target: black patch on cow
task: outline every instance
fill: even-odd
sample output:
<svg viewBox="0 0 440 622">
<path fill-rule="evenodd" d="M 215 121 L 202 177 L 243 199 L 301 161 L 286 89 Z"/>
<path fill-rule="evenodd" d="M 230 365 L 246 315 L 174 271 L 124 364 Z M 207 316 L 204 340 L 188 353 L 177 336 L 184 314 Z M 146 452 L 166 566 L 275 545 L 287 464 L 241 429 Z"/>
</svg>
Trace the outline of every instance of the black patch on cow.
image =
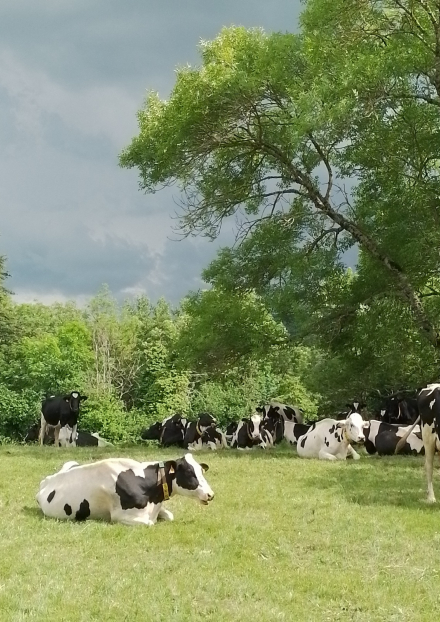
<svg viewBox="0 0 440 622">
<path fill-rule="evenodd" d="M 333 434 L 334 433 L 336 429 L 336 425 L 332 425 L 332 426 L 329 430 L 329 434 Z"/>
<path fill-rule="evenodd" d="M 162 430 L 162 425 L 160 422 L 156 422 L 153 424 L 148 428 L 144 429 L 141 433 L 141 438 L 144 440 L 160 440 L 160 438 Z"/>
<path fill-rule="evenodd" d="M 65 504 L 64 507 L 64 511 L 67 516 L 70 516 L 72 513 L 72 509 L 70 505 L 69 504 Z"/>
<path fill-rule="evenodd" d="M 120 498 L 121 508 L 125 510 L 134 508 L 141 509 L 146 507 L 147 503 L 161 503 L 164 499 L 164 494 L 162 486 L 158 484 L 158 465 L 154 464 L 144 468 L 144 477 L 138 476 L 131 469 L 121 472 L 118 477 L 116 483 L 115 490 Z M 171 478 L 167 478 L 167 482 L 170 495 L 172 486 Z"/>
<path fill-rule="evenodd" d="M 96 437 L 89 433 L 88 432 L 78 431 L 77 433 L 76 442 L 76 446 L 81 447 L 93 446 L 97 446 L 99 445 L 99 441 Z"/>
<path fill-rule="evenodd" d="M 324 441 L 325 444 L 328 448 L 330 444 L 328 440 L 327 442 L 327 438 L 325 436 Z"/>
<path fill-rule="evenodd" d="M 84 499 L 80 504 L 79 510 L 76 512 L 75 517 L 76 520 L 81 521 L 86 520 L 90 515 L 90 508 L 88 500 Z"/>
<path fill-rule="evenodd" d="M 177 466 L 176 469 L 176 484 L 182 488 L 190 490 L 196 490 L 199 484 L 199 482 L 194 469 L 185 459 L 181 459 L 176 461 Z"/>
<path fill-rule="evenodd" d="M 371 441 L 367 438 L 365 439 L 365 443 L 364 445 L 366 450 L 368 454 L 372 455 L 376 453 L 376 448 L 372 441 Z"/>
<path fill-rule="evenodd" d="M 182 447 L 184 442 L 185 432 L 188 424 L 183 421 L 181 415 L 176 414 L 166 421 L 163 426 L 162 431 L 160 437 L 160 441 L 163 446 L 167 446 L 176 445 Z"/>
<path fill-rule="evenodd" d="M 54 490 L 48 495 L 47 500 L 47 502 L 50 503 L 53 499 L 56 493 L 56 491 Z"/>
<path fill-rule="evenodd" d="M 306 440 L 306 438 L 308 437 L 304 436 L 300 444 L 302 448 L 304 448 Z"/>
</svg>

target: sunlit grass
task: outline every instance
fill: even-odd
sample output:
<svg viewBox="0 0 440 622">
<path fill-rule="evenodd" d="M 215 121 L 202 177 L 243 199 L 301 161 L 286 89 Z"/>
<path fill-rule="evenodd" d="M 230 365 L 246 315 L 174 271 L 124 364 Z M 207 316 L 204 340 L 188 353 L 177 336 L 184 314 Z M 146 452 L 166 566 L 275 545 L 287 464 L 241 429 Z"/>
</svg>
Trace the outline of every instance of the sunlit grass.
<svg viewBox="0 0 440 622">
<path fill-rule="evenodd" d="M 83 462 L 102 457 L 121 455 L 142 459 L 179 456 L 182 451 L 139 448 L 56 450 L 50 447 L 14 447 L 0 449 L 0 620 L 7 622 L 26 620 L 72 622 L 212 620 L 216 621 L 326 620 L 383 621 L 431 620 L 440 608 L 440 592 L 438 588 L 440 531 L 440 510 L 425 503 L 423 458 L 382 458 L 362 456 L 362 460 L 333 463 L 298 459 L 292 450 L 205 453 L 197 455 L 211 466 L 207 478 L 217 496 L 208 508 L 177 496 L 166 505 L 175 513 L 175 523 L 160 523 L 152 528 L 115 525 L 100 522 L 68 523 L 43 518 L 34 499 L 40 480 L 71 458 Z"/>
</svg>

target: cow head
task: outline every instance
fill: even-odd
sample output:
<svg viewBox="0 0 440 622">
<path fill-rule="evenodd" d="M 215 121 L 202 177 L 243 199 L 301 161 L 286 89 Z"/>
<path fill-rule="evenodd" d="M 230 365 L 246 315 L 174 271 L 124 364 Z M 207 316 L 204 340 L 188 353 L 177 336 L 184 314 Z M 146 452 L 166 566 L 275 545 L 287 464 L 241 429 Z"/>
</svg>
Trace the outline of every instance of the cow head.
<svg viewBox="0 0 440 622">
<path fill-rule="evenodd" d="M 255 442 L 261 440 L 260 430 L 261 418 L 260 414 L 253 414 L 250 419 L 246 420 L 247 423 L 248 435 L 251 440 Z"/>
<path fill-rule="evenodd" d="M 162 429 L 162 425 L 160 422 L 156 422 L 153 424 L 148 428 L 143 430 L 141 434 L 141 438 L 144 440 L 160 440 L 160 437 Z"/>
<path fill-rule="evenodd" d="M 278 442 L 282 439 L 284 431 L 284 421 L 283 416 L 279 415 L 277 417 L 273 416 L 264 420 L 263 421 L 260 426 L 260 430 L 264 429 L 269 432 L 274 442 Z"/>
<path fill-rule="evenodd" d="M 204 429 L 210 427 L 210 426 L 215 427 L 217 424 L 217 420 L 211 414 L 207 413 L 200 413 L 198 416 L 197 422 L 200 429 Z"/>
<path fill-rule="evenodd" d="M 69 403 L 70 407 L 72 413 L 77 413 L 79 412 L 80 402 L 83 401 L 87 400 L 89 398 L 86 396 L 81 396 L 81 394 L 80 393 L 76 391 L 72 391 L 70 394 L 63 396 L 63 400 Z"/>
<path fill-rule="evenodd" d="M 206 443 L 211 449 L 215 449 L 219 446 L 223 446 L 224 442 L 222 431 L 214 427 L 211 426 L 205 430 L 202 435 L 201 440 L 202 438 L 202 443 Z"/>
<path fill-rule="evenodd" d="M 352 413 L 360 413 L 361 410 L 366 407 L 366 404 L 361 402 L 357 400 L 356 400 L 351 403 L 347 403 L 346 406 L 348 409 L 348 416 Z"/>
<path fill-rule="evenodd" d="M 369 426 L 369 422 L 363 420 L 361 415 L 355 412 L 350 414 L 345 421 L 339 421 L 336 426 L 344 429 L 347 436 L 349 442 L 359 443 L 365 440 L 364 432 L 364 428 L 367 428 Z"/>
<path fill-rule="evenodd" d="M 173 493 L 198 499 L 202 504 L 207 504 L 214 498 L 214 493 L 204 477 L 204 473 L 209 469 L 208 465 L 202 463 L 200 464 L 195 460 L 191 453 L 187 453 L 184 457 L 180 458 L 175 461 L 167 461 L 167 465 L 171 465 L 169 471 L 173 483 L 172 488 Z"/>
</svg>

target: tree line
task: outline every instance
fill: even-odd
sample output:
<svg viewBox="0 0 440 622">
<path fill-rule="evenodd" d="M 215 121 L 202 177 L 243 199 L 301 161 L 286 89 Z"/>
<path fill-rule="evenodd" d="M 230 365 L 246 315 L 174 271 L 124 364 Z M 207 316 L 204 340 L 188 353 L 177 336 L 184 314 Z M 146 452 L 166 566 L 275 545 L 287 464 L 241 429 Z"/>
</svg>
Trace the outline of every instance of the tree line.
<svg viewBox="0 0 440 622">
<path fill-rule="evenodd" d="M 175 183 L 182 198 L 179 229 L 182 235 L 217 236 L 225 219 L 237 219 L 237 245 L 222 249 L 202 274 L 210 289 L 189 294 L 174 310 L 164 299 L 155 304 L 142 297 L 119 306 L 104 289 L 83 310 L 69 305 L 16 305 L 3 290 L 0 373 L 2 404 L 0 433 L 10 437 L 27 419 L 42 393 L 77 388 L 92 395 L 84 412 L 85 423 L 113 440 L 134 439 L 143 423 L 177 411 L 188 414 L 209 410 L 223 419 L 248 415 L 256 403 L 275 398 L 302 406 L 309 417 L 336 410 L 355 397 L 377 404 L 376 395 L 415 389 L 439 378 L 440 334 L 440 7 L 437 0 L 309 0 L 305 5 L 299 33 L 265 33 L 262 29 L 224 28 L 214 40 L 200 44 L 200 66 L 178 68 L 173 92 L 166 101 L 151 91 L 138 115 L 139 133 L 120 155 L 120 166 L 138 168 L 142 191 L 151 192 Z M 357 269 L 347 268 L 349 253 Z"/>
</svg>

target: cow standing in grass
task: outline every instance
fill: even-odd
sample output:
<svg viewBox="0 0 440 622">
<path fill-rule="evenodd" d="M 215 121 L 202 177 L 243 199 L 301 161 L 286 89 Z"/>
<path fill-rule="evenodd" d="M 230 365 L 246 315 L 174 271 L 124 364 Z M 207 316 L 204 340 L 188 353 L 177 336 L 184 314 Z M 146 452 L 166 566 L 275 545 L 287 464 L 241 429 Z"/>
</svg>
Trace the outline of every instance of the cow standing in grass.
<svg viewBox="0 0 440 622">
<path fill-rule="evenodd" d="M 419 391 L 417 398 L 418 417 L 408 431 L 397 444 L 395 453 L 399 453 L 413 430 L 420 421 L 421 430 L 425 453 L 425 465 L 427 480 L 427 499 L 428 503 L 433 503 L 436 501 L 433 487 L 433 470 L 434 456 L 436 451 L 440 450 L 440 384 L 433 383 L 424 388 Z"/>
<path fill-rule="evenodd" d="M 54 428 L 54 443 L 56 447 L 63 446 L 76 445 L 77 426 L 80 406 L 81 402 L 87 400 L 87 396 L 81 396 L 78 391 L 72 391 L 70 394 L 62 396 L 51 396 L 43 401 L 41 413 L 40 444 L 43 445 L 46 432 L 46 428 L 50 426 Z"/>
</svg>

